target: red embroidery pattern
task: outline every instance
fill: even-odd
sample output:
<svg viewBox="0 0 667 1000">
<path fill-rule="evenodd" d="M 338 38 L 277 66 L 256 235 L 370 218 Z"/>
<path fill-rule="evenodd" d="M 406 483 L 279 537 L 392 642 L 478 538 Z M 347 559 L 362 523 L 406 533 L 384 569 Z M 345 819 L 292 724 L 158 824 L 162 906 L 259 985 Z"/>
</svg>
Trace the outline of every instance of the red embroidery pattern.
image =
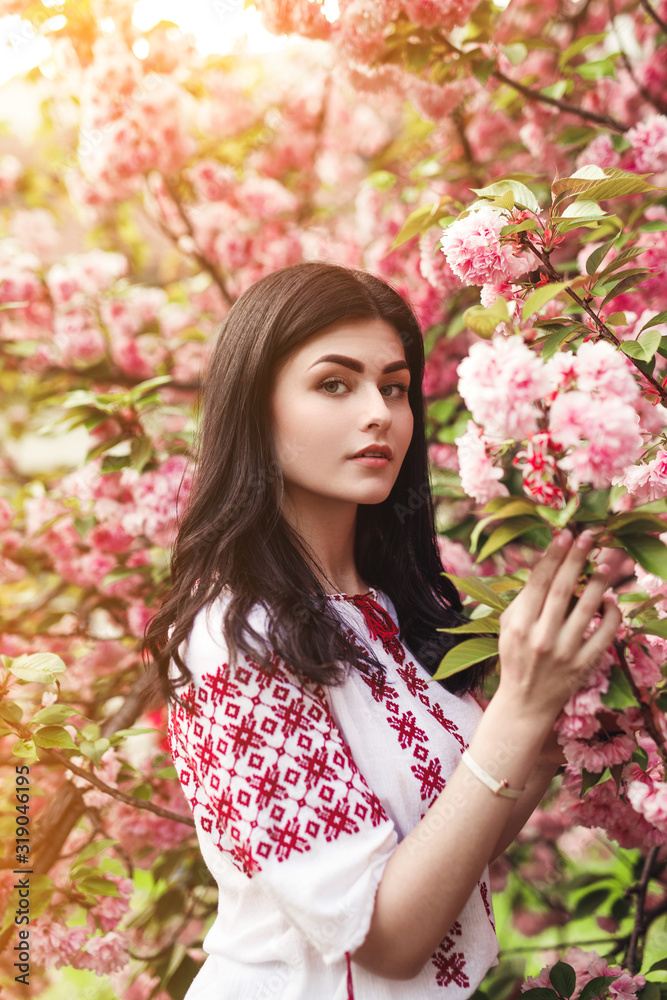
<svg viewBox="0 0 667 1000">
<path fill-rule="evenodd" d="M 431 757 L 425 744 L 429 742 L 428 735 L 418 726 L 415 715 L 408 710 L 401 713 L 399 703 L 399 690 L 388 682 L 384 674 L 375 669 L 369 674 L 360 675 L 370 690 L 375 701 L 384 706 L 388 725 L 394 730 L 401 749 L 410 749 L 414 758 L 422 763 L 411 765 L 411 769 L 420 782 L 420 794 L 423 801 L 430 800 L 429 807 L 445 786 L 445 779 L 441 772 L 441 765 L 438 759 Z M 398 638 L 399 628 L 390 615 L 372 596 L 362 595 L 349 599 L 362 611 L 371 639 L 380 638 L 385 650 L 391 654 L 398 665 L 397 672 L 411 696 L 418 699 L 432 717 L 458 742 L 462 752 L 468 746 L 452 719 L 447 719 L 440 704 L 431 701 L 426 680 L 418 674 L 416 665 L 406 658 L 406 650 Z M 455 938 L 462 936 L 462 924 L 457 920 L 431 959 L 434 966 L 437 986 L 446 987 L 452 983 L 463 988 L 469 987 L 470 983 L 466 971 L 465 952 L 455 950 Z M 486 883 L 478 883 L 487 913 L 491 921 Z M 353 642 L 355 636 L 354 629 L 347 629 L 345 635 Z"/>
<path fill-rule="evenodd" d="M 425 744 L 429 742 L 428 736 L 417 724 L 416 716 L 410 711 L 401 712 L 398 689 L 387 681 L 384 674 L 376 670 L 360 675 L 371 691 L 373 699 L 384 706 L 388 725 L 396 731 L 398 742 L 402 749 L 410 749 L 418 762 L 410 766 L 420 784 L 420 797 L 430 805 L 445 786 L 445 779 L 441 772 L 440 760 L 431 757 Z M 398 636 L 399 628 L 387 611 L 371 595 L 358 595 L 347 599 L 362 611 L 371 639 L 381 639 L 384 648 L 398 664 L 397 673 L 404 680 L 409 693 L 423 704 L 431 716 L 437 720 L 459 743 L 464 750 L 466 745 L 455 724 L 444 716 L 441 706 L 436 703 L 432 704 L 427 692 L 427 682 L 417 674 L 417 666 L 411 661 L 405 661 L 406 651 Z M 346 636 L 354 643 L 355 634 L 353 629 L 346 629 Z"/>
<path fill-rule="evenodd" d="M 354 596 L 348 599 L 360 609 L 364 617 L 371 639 L 380 639 L 385 650 L 400 664 L 405 659 L 405 650 L 398 636 L 399 630 L 387 611 L 373 598 L 372 594 Z"/>
<path fill-rule="evenodd" d="M 495 923 L 493 919 L 488 896 L 489 890 L 487 883 L 479 880 L 478 884 L 480 889 L 480 893 L 483 901 L 487 916 L 494 931 L 495 931 Z"/>
<path fill-rule="evenodd" d="M 177 704 L 170 709 L 168 732 L 169 745 L 183 789 L 204 830 L 213 836 L 221 850 L 229 852 L 236 867 L 250 877 L 270 858 L 283 863 L 295 852 L 302 853 L 311 849 L 317 837 L 329 842 L 344 834 L 359 833 L 361 823 L 370 822 L 374 827 L 389 819 L 379 800 L 365 783 L 328 709 L 322 685 L 313 685 L 311 690 L 300 689 L 279 664 L 271 677 L 247 657 L 232 675 L 226 663 L 205 674 L 198 685 L 189 684 L 183 697 L 188 710 Z"/>
<path fill-rule="evenodd" d="M 465 965 L 465 957 L 463 952 L 454 952 L 455 942 L 454 937 L 462 935 L 462 928 L 459 921 L 455 921 L 450 931 L 431 958 L 436 970 L 436 981 L 439 986 L 445 987 L 453 983 L 461 987 L 469 987 L 469 980 L 464 971 Z"/>
</svg>

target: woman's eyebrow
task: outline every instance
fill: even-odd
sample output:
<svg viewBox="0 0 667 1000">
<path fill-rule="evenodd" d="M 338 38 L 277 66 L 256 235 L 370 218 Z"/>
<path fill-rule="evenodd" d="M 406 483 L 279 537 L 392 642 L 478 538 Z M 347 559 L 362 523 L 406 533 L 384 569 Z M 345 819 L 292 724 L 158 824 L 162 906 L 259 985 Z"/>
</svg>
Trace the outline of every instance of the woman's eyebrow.
<svg viewBox="0 0 667 1000">
<path fill-rule="evenodd" d="M 357 360 L 346 356 L 335 354 L 328 354 L 320 358 L 308 368 L 311 368 L 318 364 L 326 362 L 330 362 L 339 364 L 357 372 L 363 373 L 364 369 L 364 365 Z M 390 373 L 401 370 L 409 370 L 409 366 L 405 360 L 401 360 L 389 363 L 382 369 L 382 374 Z"/>
</svg>

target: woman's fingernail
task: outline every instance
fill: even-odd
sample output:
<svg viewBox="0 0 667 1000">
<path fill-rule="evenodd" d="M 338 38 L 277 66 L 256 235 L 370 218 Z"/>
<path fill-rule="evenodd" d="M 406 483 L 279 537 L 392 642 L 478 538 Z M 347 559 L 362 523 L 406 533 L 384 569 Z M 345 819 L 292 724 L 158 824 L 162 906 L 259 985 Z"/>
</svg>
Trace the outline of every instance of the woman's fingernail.
<svg viewBox="0 0 667 1000">
<path fill-rule="evenodd" d="M 588 528 L 582 532 L 577 541 L 577 545 L 580 549 L 584 549 L 588 548 L 591 543 L 593 539 L 593 534 Z"/>
<path fill-rule="evenodd" d="M 600 575 L 608 577 L 610 570 L 610 566 L 605 563 L 601 563 L 596 566 L 595 572 Z"/>
<path fill-rule="evenodd" d="M 572 532 L 568 529 L 564 529 L 557 537 L 557 544 L 561 547 L 565 547 L 569 545 L 572 539 Z"/>
</svg>

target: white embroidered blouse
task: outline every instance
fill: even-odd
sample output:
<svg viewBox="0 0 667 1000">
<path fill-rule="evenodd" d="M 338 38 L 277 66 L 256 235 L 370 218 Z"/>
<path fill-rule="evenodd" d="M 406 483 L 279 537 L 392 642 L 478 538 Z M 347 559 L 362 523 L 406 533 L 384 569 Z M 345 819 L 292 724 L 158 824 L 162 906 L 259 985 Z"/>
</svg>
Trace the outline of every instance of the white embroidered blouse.
<svg viewBox="0 0 667 1000">
<path fill-rule="evenodd" d="M 330 594 L 350 639 L 363 635 L 386 670 L 366 676 L 354 668 L 341 686 L 300 685 L 276 656 L 277 671 L 271 678 L 241 652 L 235 672 L 228 670 L 222 630 L 224 595 L 196 617 L 183 657 L 194 681 L 179 692 L 189 710 L 170 702 L 168 732 L 170 749 L 181 784 L 192 809 L 202 855 L 219 887 L 218 913 L 202 944 L 208 955 L 184 1000 L 463 1000 L 473 993 L 490 968 L 499 964 L 487 866 L 460 915 L 419 974 L 411 980 L 391 980 L 368 971 L 348 958 L 365 940 L 371 921 L 376 891 L 387 863 L 398 843 L 416 826 L 452 774 L 483 713 L 473 695 L 456 696 L 434 682 L 400 639 L 395 607 L 385 592 L 372 589 L 365 595 Z M 258 604 L 249 621 L 259 631 L 267 613 Z"/>
</svg>

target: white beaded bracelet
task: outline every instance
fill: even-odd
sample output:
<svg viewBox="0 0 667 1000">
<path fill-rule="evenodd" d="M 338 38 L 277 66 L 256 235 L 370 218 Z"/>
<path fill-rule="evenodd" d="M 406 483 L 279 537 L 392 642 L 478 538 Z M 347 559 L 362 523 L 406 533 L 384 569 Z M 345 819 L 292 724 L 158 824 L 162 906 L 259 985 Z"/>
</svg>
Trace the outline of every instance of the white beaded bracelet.
<svg viewBox="0 0 667 1000">
<path fill-rule="evenodd" d="M 466 764 L 475 776 L 491 789 L 495 795 L 512 798 L 519 798 L 525 789 L 513 789 L 509 787 L 507 779 L 496 780 L 477 763 L 466 748 L 461 758 Z"/>
</svg>

